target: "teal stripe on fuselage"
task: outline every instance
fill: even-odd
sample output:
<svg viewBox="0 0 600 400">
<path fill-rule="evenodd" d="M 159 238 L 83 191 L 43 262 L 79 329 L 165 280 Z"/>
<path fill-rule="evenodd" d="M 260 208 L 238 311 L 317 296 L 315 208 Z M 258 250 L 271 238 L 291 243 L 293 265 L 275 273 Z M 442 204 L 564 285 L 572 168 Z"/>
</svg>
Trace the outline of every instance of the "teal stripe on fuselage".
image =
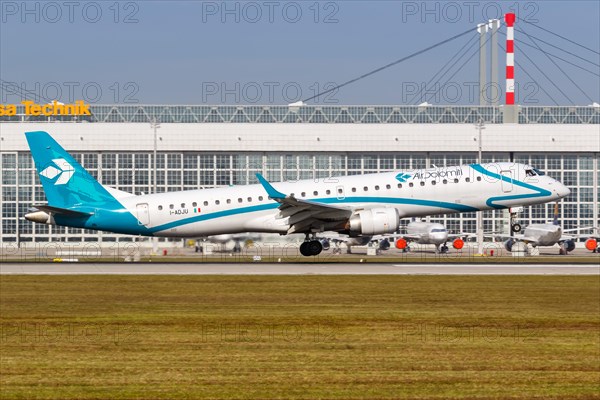
<svg viewBox="0 0 600 400">
<path fill-rule="evenodd" d="M 511 179 L 503 175 L 497 174 L 487 170 L 479 164 L 473 164 L 469 166 L 476 171 L 488 176 L 528 189 L 535 191 L 536 193 L 516 195 L 498 196 L 487 199 L 486 204 L 490 207 L 497 209 L 504 209 L 509 208 L 509 206 L 494 204 L 494 202 L 521 199 L 543 197 L 551 195 L 551 192 L 547 190 L 515 179 Z"/>
<path fill-rule="evenodd" d="M 343 199 L 333 198 L 326 198 L 310 200 L 311 202 L 325 204 L 354 203 L 377 203 L 400 204 L 435 207 L 443 208 L 460 212 L 468 212 L 479 211 L 479 209 L 469 206 L 453 203 L 437 201 L 401 198 L 373 197 L 347 197 Z M 150 232 L 158 232 L 197 222 L 218 218 L 229 216 L 275 209 L 279 207 L 279 203 L 273 202 L 274 203 L 232 209 L 199 215 L 181 220 L 168 223 L 151 228 Z"/>
</svg>

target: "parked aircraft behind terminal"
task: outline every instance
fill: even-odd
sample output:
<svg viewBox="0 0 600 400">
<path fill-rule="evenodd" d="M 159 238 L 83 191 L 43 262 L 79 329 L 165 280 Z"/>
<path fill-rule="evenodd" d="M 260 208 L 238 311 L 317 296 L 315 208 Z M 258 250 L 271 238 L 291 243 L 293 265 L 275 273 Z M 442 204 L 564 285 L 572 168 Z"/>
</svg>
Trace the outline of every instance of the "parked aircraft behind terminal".
<svg viewBox="0 0 600 400">
<path fill-rule="evenodd" d="M 308 256 L 320 254 L 323 247 L 315 234 L 332 231 L 355 237 L 391 234 L 398 230 L 400 219 L 450 213 L 473 212 L 544 203 L 557 200 L 568 195 L 571 191 L 559 182 L 531 166 L 515 163 L 478 164 L 421 170 L 391 172 L 271 184 L 262 175 L 256 174 L 260 184 L 144 195 L 135 195 L 101 185 L 45 131 L 27 132 L 26 137 L 49 204 L 36 205 L 37 211 L 25 215 L 26 219 L 36 222 L 135 235 L 166 237 L 193 237 L 250 232 L 289 234 L 304 233 L 306 240 L 300 247 L 301 254 Z"/>
<path fill-rule="evenodd" d="M 410 251 L 410 243 L 415 243 L 425 245 L 434 245 L 437 252 L 442 253 L 448 252 L 447 242 L 452 239 L 452 244 L 455 249 L 459 250 L 464 247 L 464 238 L 473 234 L 450 234 L 445 226 L 439 223 L 432 223 L 421 221 L 411 221 L 406 227 L 406 232 L 399 237 L 395 242 L 396 248 L 405 251 Z"/>
</svg>

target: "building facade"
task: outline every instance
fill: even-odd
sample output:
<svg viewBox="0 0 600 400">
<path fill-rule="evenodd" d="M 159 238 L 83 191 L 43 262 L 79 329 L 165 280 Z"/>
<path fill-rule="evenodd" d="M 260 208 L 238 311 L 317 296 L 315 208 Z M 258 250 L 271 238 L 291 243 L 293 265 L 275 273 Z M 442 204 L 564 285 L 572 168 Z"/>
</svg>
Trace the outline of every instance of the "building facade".
<svg viewBox="0 0 600 400">
<path fill-rule="evenodd" d="M 65 241 L 70 242 L 121 242 L 138 240 L 134 237 L 62 227 L 34 224 L 21 218 L 32 206 L 46 201 L 23 134 L 27 131 L 43 130 L 48 132 L 103 184 L 136 194 L 184 190 L 256 183 L 255 172 L 261 172 L 272 182 L 304 179 L 333 179 L 337 176 L 459 165 L 478 162 L 479 132 L 475 123 L 483 122 L 482 138 L 483 162 L 510 161 L 532 164 L 571 188 L 571 195 L 561 202 L 559 219 L 565 229 L 599 225 L 600 114 L 598 107 L 521 107 L 517 124 L 502 123 L 502 107 L 319 106 L 137 106 L 121 106 L 92 106 L 92 116 L 84 118 L 62 117 L 56 118 L 16 116 L 0 118 L 0 173 L 1 207 L 0 243 Z M 432 221 L 443 222 L 451 231 L 475 232 L 476 213 L 433 216 Z M 523 224 L 546 222 L 554 217 L 554 203 L 526 208 L 520 216 Z M 506 228 L 506 211 L 486 211 L 484 215 L 484 231 L 496 231 Z"/>
</svg>

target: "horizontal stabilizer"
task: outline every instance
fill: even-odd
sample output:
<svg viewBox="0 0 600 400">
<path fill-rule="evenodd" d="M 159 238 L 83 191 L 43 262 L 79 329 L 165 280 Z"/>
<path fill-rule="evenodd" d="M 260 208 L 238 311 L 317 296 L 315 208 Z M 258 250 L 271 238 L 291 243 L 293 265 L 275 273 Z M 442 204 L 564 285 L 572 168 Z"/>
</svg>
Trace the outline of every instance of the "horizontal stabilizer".
<svg viewBox="0 0 600 400">
<path fill-rule="evenodd" d="M 93 215 L 93 213 L 84 212 L 71 209 L 50 206 L 48 205 L 34 205 L 34 207 L 39 210 L 44 211 L 49 213 L 58 214 L 70 217 L 85 217 Z"/>
</svg>

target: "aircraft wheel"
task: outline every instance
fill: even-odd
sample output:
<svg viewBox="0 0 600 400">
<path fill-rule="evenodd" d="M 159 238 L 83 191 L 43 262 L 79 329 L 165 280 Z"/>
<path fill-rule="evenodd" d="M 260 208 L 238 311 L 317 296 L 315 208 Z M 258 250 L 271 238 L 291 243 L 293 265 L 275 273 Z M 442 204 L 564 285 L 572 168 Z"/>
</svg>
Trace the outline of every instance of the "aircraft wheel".
<svg viewBox="0 0 600 400">
<path fill-rule="evenodd" d="M 443 245 L 441 248 L 441 253 L 448 253 L 449 249 L 447 245 Z"/>
<path fill-rule="evenodd" d="M 300 249 L 300 253 L 304 256 L 308 256 L 312 255 L 309 253 L 308 247 L 308 243 L 310 242 L 303 242 L 300 246 L 299 251 Z"/>
<path fill-rule="evenodd" d="M 316 240 L 308 242 L 307 248 L 309 252 L 309 255 L 314 256 L 320 254 L 323 249 L 323 247 L 320 241 Z"/>
<path fill-rule="evenodd" d="M 511 228 L 512 228 L 512 231 L 516 233 L 521 232 L 522 227 L 521 226 L 520 224 L 516 223 L 514 224 L 513 224 Z"/>
</svg>

